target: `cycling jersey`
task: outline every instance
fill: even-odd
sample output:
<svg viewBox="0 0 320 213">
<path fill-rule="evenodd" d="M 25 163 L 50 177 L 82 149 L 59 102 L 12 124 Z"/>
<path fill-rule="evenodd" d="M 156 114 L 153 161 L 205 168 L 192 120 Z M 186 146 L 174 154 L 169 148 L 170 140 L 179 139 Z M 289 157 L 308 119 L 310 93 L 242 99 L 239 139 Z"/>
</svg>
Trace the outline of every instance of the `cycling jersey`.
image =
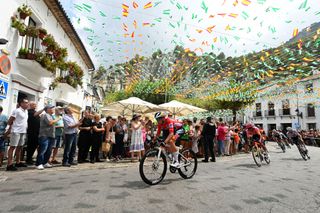
<svg viewBox="0 0 320 213">
<path fill-rule="evenodd" d="M 248 138 L 252 137 L 252 139 L 256 141 L 260 141 L 261 139 L 261 135 L 260 130 L 256 127 L 252 127 L 254 128 L 248 129 L 247 128 L 246 133 Z"/>
<path fill-rule="evenodd" d="M 167 117 L 166 116 L 163 123 L 159 123 L 157 127 L 157 135 L 160 135 L 161 131 L 163 131 L 163 137 L 164 139 L 167 138 L 170 133 L 175 133 L 175 131 L 181 128 L 183 124 L 182 123 L 175 120 L 171 119 Z"/>
</svg>

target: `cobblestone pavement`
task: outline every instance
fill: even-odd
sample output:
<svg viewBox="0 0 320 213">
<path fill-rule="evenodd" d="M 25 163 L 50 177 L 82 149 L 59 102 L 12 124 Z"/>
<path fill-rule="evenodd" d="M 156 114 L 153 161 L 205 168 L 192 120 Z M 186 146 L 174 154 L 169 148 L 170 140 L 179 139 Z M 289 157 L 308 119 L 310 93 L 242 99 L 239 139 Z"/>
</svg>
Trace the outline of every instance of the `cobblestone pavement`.
<svg viewBox="0 0 320 213">
<path fill-rule="evenodd" d="M 138 164 L 127 161 L 120 163 L 109 163 L 83 164 L 71 168 L 57 167 L 40 171 L 30 168 L 23 171 L 13 173 L 0 171 L 0 212 L 133 212 L 272 212 L 309 213 L 320 212 L 320 186 L 318 182 L 320 174 L 319 164 L 320 156 L 320 148 L 310 147 L 311 161 L 303 161 L 295 147 L 284 153 L 274 144 L 268 143 L 271 156 L 271 164 L 258 168 L 254 163 L 251 155 L 243 154 L 231 157 L 218 158 L 217 163 L 199 163 L 197 174 L 191 180 L 183 180 L 179 175 L 168 172 L 163 182 L 156 186 L 151 187 L 143 183 L 139 175 Z"/>
</svg>

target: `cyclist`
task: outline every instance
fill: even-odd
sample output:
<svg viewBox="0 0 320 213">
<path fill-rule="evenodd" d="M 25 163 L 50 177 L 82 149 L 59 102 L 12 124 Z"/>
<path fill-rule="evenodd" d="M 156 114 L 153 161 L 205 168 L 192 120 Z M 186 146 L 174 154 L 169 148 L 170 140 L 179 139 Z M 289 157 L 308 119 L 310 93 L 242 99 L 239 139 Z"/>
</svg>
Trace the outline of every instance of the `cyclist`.
<svg viewBox="0 0 320 213">
<path fill-rule="evenodd" d="M 273 140 L 277 142 L 278 143 L 280 143 L 282 138 L 279 132 L 280 131 L 278 131 L 275 129 L 273 129 L 272 132 L 272 136 Z"/>
<path fill-rule="evenodd" d="M 180 136 L 184 134 L 184 131 L 181 123 L 168 117 L 166 112 L 157 112 L 154 116 L 158 123 L 157 129 L 157 133 L 153 140 L 153 142 L 158 138 L 162 130 L 162 134 L 164 141 L 169 152 L 172 153 L 173 158 L 174 162 L 170 165 L 179 169 L 180 165 L 178 157 L 179 153 L 179 149 L 175 144 L 176 139 Z"/>
<path fill-rule="evenodd" d="M 254 124 L 250 123 L 249 123 L 245 125 L 246 133 L 248 139 L 250 139 L 250 138 L 254 141 L 258 141 L 265 152 L 265 154 L 269 157 L 267 148 L 266 147 L 262 141 L 262 138 L 259 128 L 255 127 Z"/>
<path fill-rule="evenodd" d="M 303 139 L 301 135 L 302 134 L 299 134 L 297 130 L 292 129 L 291 127 L 287 127 L 287 135 L 288 139 L 292 142 L 291 143 L 298 145 L 298 143 L 302 143 L 305 147 L 306 151 L 307 156 L 308 154 L 308 150 L 304 143 Z M 308 158 L 310 158 L 309 155 Z"/>
</svg>

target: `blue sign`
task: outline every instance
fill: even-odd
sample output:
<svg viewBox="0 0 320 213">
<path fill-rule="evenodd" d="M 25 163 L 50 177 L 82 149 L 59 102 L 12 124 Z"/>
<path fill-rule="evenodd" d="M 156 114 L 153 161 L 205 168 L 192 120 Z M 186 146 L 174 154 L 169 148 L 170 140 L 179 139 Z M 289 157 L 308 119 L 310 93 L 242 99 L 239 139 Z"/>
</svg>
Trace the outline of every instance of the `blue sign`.
<svg viewBox="0 0 320 213">
<path fill-rule="evenodd" d="M 3 80 L 4 79 L 0 79 L 0 99 L 6 99 L 7 94 L 8 92 L 8 82 Z"/>
</svg>

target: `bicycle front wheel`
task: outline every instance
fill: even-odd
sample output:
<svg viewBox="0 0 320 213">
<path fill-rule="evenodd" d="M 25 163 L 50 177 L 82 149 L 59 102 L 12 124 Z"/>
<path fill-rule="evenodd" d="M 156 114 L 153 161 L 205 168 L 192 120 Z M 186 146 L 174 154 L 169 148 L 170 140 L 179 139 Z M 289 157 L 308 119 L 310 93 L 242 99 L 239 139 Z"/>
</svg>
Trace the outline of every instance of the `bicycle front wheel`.
<svg viewBox="0 0 320 213">
<path fill-rule="evenodd" d="M 140 175 L 143 181 L 148 184 L 151 185 L 155 185 L 161 182 L 165 176 L 166 175 L 167 167 L 167 163 L 165 155 L 162 153 L 160 149 L 153 149 L 146 152 L 146 153 L 142 158 L 140 162 L 139 169 Z M 160 157 L 157 156 L 159 156 L 159 152 L 161 152 Z"/>
<path fill-rule="evenodd" d="M 297 147 L 298 145 L 298 149 L 300 153 L 300 154 L 305 161 L 307 161 L 308 157 L 306 153 L 306 148 L 304 144 L 298 144 Z"/>
<path fill-rule="evenodd" d="M 258 167 L 261 167 L 262 162 L 260 149 L 254 146 L 252 148 L 252 154 L 254 161 Z"/>
<path fill-rule="evenodd" d="M 186 149 L 179 154 L 179 161 L 181 165 L 181 166 L 178 170 L 179 173 L 181 177 L 185 179 L 189 179 L 193 177 L 196 172 L 197 168 L 197 158 L 195 153 L 190 149 Z"/>
</svg>

